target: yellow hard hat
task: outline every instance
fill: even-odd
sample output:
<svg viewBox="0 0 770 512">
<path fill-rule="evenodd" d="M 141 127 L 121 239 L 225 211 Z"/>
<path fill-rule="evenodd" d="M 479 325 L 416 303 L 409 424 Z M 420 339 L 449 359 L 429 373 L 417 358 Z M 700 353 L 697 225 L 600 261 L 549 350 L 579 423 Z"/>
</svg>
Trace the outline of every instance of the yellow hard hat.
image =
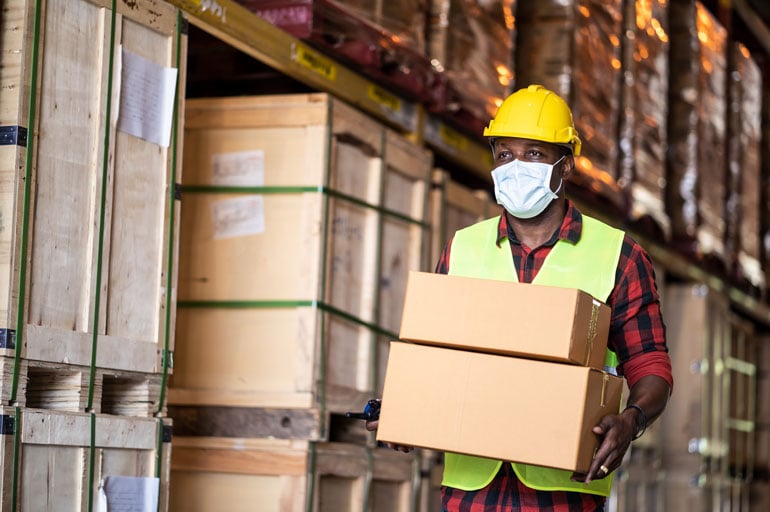
<svg viewBox="0 0 770 512">
<path fill-rule="evenodd" d="M 572 115 L 568 105 L 560 96 L 540 85 L 531 85 L 527 88 L 518 90 L 506 98 L 489 124 L 484 130 L 484 136 L 495 137 L 508 137 L 523 138 L 570 146 L 575 156 L 580 154 L 582 144 L 574 125 Z"/>
</svg>

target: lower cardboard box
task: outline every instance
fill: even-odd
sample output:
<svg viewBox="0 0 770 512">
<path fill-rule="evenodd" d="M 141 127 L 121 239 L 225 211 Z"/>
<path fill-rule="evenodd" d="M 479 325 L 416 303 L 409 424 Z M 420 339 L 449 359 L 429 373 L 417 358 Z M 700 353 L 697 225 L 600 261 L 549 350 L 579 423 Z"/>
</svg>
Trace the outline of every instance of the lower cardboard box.
<svg viewBox="0 0 770 512">
<path fill-rule="evenodd" d="M 600 441 L 592 430 L 602 417 L 619 411 L 623 380 L 599 370 L 567 364 L 540 361 L 395 341 L 391 343 L 383 393 L 377 440 L 381 441 L 586 473 Z"/>
</svg>

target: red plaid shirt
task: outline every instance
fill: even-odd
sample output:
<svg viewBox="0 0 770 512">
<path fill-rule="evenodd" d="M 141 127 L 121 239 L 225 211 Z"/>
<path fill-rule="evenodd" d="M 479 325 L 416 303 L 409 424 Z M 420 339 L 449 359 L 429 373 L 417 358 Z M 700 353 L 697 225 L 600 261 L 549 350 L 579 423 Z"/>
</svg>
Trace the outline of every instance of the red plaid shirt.
<svg viewBox="0 0 770 512">
<path fill-rule="evenodd" d="M 626 234 L 617 268 L 615 286 L 607 302 L 613 308 L 608 345 L 617 355 L 620 362 L 618 372 L 626 378 L 630 388 L 644 375 L 657 375 L 663 378 L 673 387 L 673 379 L 665 341 L 665 328 L 660 311 L 659 298 L 655 282 L 654 268 L 649 257 L 639 244 Z M 503 464 L 502 469 L 488 486 L 478 491 L 466 491 L 442 486 L 442 501 L 445 512 L 542 512 L 603 511 L 605 498 L 591 494 L 571 492 L 544 492 L 528 488 L 519 481 L 509 464 Z M 498 227 L 498 245 L 508 238 L 519 282 L 532 282 L 550 251 L 559 239 L 576 244 L 580 238 L 582 227 L 582 213 L 568 201 L 568 209 L 561 227 L 548 242 L 537 248 L 530 248 L 520 243 L 502 214 Z M 436 268 L 437 273 L 448 273 L 451 248 L 451 239 L 442 254 Z"/>
</svg>

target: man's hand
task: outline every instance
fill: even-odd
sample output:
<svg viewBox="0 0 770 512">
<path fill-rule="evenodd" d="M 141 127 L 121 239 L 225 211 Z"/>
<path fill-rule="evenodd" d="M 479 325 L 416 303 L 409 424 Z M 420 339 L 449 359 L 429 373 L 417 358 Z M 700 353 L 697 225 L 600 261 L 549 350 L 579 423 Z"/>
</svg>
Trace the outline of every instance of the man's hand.
<svg viewBox="0 0 770 512">
<path fill-rule="evenodd" d="M 620 466 L 624 456 L 637 432 L 637 411 L 633 409 L 628 409 L 621 414 L 605 416 L 592 430 L 602 441 L 587 474 L 573 473 L 572 480 L 589 483 L 593 480 L 604 478 Z"/>
<path fill-rule="evenodd" d="M 387 447 L 397 451 L 408 453 L 412 451 L 414 447 L 404 445 L 400 445 L 392 443 L 382 443 Z M 376 432 L 378 425 L 379 420 L 375 420 L 371 421 L 366 421 L 366 430 Z"/>
<path fill-rule="evenodd" d="M 593 480 L 604 478 L 620 466 L 624 456 L 634 438 L 656 418 L 660 415 L 665 408 L 670 392 L 668 383 L 661 377 L 654 375 L 642 377 L 631 389 L 627 403 L 636 407 L 627 407 L 621 414 L 611 414 L 606 416 L 593 428 L 593 432 L 601 439 L 601 443 L 595 455 L 587 474 L 574 473 L 572 477 L 574 481 L 589 483 Z"/>
</svg>

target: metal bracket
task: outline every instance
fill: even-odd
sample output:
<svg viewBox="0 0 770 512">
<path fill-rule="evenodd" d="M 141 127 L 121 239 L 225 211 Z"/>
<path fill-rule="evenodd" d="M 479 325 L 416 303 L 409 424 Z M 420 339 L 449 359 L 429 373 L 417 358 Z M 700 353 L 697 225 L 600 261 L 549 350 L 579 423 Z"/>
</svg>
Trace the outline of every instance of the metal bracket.
<svg viewBox="0 0 770 512">
<path fill-rule="evenodd" d="M 0 126 L 0 146 L 11 145 L 16 145 L 26 147 L 27 145 L 27 135 L 28 131 L 27 128 L 20 126 Z"/>
<path fill-rule="evenodd" d="M 15 349 L 16 337 L 16 330 L 4 328 L 0 330 L 0 348 Z"/>
<path fill-rule="evenodd" d="M 15 431 L 15 415 L 0 415 L 0 435 L 13 435 Z"/>
</svg>

